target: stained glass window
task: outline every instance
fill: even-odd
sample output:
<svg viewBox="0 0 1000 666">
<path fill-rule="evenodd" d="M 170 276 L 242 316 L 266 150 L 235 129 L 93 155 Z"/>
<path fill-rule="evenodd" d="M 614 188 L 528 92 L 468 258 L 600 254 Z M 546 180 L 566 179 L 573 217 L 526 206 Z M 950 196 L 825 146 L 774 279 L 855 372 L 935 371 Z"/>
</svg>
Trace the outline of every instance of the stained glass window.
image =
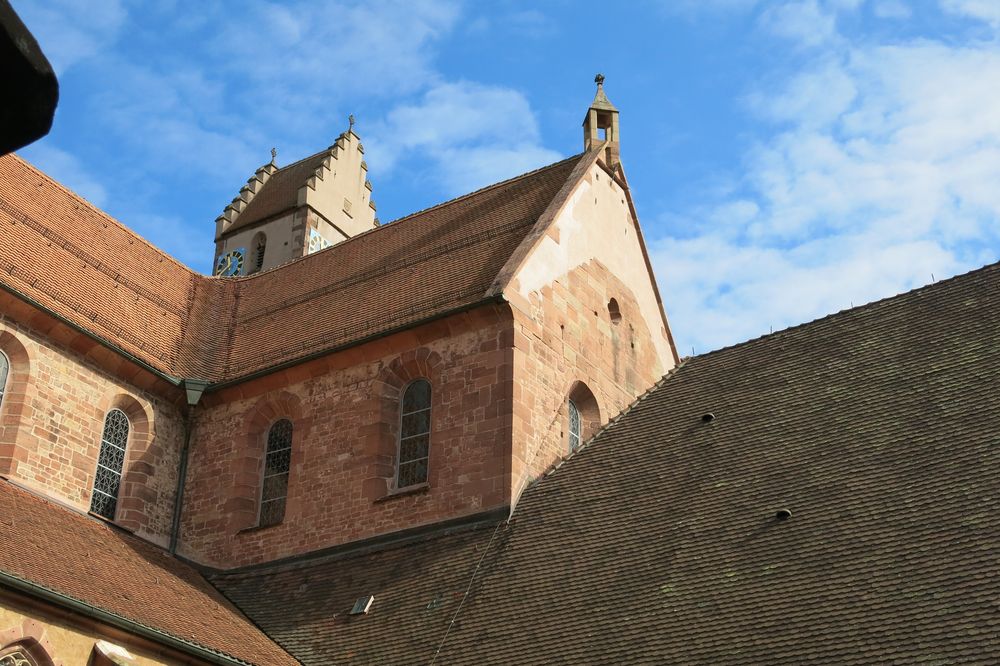
<svg viewBox="0 0 1000 666">
<path fill-rule="evenodd" d="M 428 467 L 431 395 L 431 387 L 428 381 L 421 379 L 410 384 L 404 392 L 401 407 L 401 423 L 399 443 L 397 475 L 397 487 L 401 488 L 427 482 Z"/>
<path fill-rule="evenodd" d="M 278 524 L 283 520 L 287 495 L 292 437 L 292 422 L 283 418 L 273 424 L 268 434 L 261 499 L 259 526 L 266 526 Z"/>
<path fill-rule="evenodd" d="M 90 511 L 110 520 L 114 520 L 129 431 L 129 422 L 124 412 L 118 409 L 113 409 L 107 414 L 104 424 L 91 504 Z"/>
<path fill-rule="evenodd" d="M 25 652 L 19 650 L 0 657 L 0 666 L 34 666 L 34 662 L 30 660 Z"/>
<path fill-rule="evenodd" d="M 6 382 L 9 370 L 9 363 L 7 357 L 0 351 L 0 406 L 2 406 L 3 399 Z"/>
<path fill-rule="evenodd" d="M 573 401 L 569 399 L 568 403 L 569 421 L 569 450 L 571 453 L 579 447 L 581 442 L 581 419 L 579 410 Z"/>
</svg>

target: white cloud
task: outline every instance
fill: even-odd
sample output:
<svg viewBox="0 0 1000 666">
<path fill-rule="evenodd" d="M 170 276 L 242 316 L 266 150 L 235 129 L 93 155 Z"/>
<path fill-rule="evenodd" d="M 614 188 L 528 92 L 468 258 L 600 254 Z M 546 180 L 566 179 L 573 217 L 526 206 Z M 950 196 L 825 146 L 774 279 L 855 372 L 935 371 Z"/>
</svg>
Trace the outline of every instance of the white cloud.
<svg viewBox="0 0 1000 666">
<path fill-rule="evenodd" d="M 995 28 L 1000 26 L 1000 4 L 995 0 L 941 0 L 941 5 L 944 10 L 953 13 L 984 21 L 991 24 Z"/>
<path fill-rule="evenodd" d="M 52 0 L 45 4 L 34 2 L 15 2 L 15 10 L 34 35 L 58 76 L 64 74 L 67 69 L 109 48 L 117 39 L 128 16 L 120 0 L 90 0 L 83 2 L 72 0 Z"/>
<path fill-rule="evenodd" d="M 559 154 L 541 147 L 538 125 L 531 107 L 524 95 L 513 89 L 466 82 L 440 84 L 426 92 L 416 103 L 401 105 L 389 112 L 385 121 L 372 128 L 368 142 L 375 174 L 391 170 L 397 161 L 418 153 L 421 158 L 430 158 L 436 166 L 437 173 L 452 194 L 459 194 L 558 160 Z"/>
<path fill-rule="evenodd" d="M 873 5 L 873 12 L 877 17 L 887 19 L 908 19 L 912 14 L 912 9 L 901 0 L 878 0 Z"/>
<path fill-rule="evenodd" d="M 665 281 L 663 290 L 682 352 L 694 345 L 701 351 L 725 345 L 930 282 L 932 272 L 938 279 L 1000 258 L 1000 119 L 994 111 L 1000 104 L 1000 48 L 988 44 L 959 48 L 927 40 L 892 46 L 865 45 L 823 50 L 807 73 L 794 76 L 781 89 L 752 94 L 750 107 L 767 120 L 781 123 L 779 131 L 746 155 L 744 178 L 735 191 L 684 215 L 701 235 L 654 242 L 654 262 Z"/>
<path fill-rule="evenodd" d="M 44 140 L 31 145 L 18 152 L 22 157 L 43 171 L 52 178 L 84 198 L 98 208 L 104 206 L 107 200 L 107 192 L 103 185 L 94 178 L 92 166 L 83 164 L 80 160 L 70 153 L 55 147 Z"/>
<path fill-rule="evenodd" d="M 800 2 L 793 2 L 777 4 L 770 7 L 762 14 L 761 21 L 764 26 L 776 35 L 786 38 L 805 46 L 818 46 L 827 42 L 836 36 L 836 18 L 834 14 L 822 8 L 816 0 L 805 0 Z"/>
</svg>

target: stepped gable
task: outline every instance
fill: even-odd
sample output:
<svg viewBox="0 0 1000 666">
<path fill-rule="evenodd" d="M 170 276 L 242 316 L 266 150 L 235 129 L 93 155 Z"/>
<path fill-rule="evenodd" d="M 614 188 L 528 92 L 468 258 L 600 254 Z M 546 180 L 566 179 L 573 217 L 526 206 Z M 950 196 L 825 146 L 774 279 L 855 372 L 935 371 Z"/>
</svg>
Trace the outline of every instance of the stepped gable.
<svg viewBox="0 0 1000 666">
<path fill-rule="evenodd" d="M 582 157 L 578 155 L 550 166 L 489 187 L 385 225 L 273 270 L 228 282 L 238 285 L 239 293 L 228 360 L 213 379 L 231 379 L 324 350 L 334 349 L 451 311 L 483 302 L 495 277 L 569 179 Z"/>
<path fill-rule="evenodd" d="M 228 213 L 231 206 L 238 204 L 242 196 L 248 200 L 241 211 L 235 211 L 233 223 L 224 230 L 226 234 L 268 219 L 295 208 L 298 204 L 298 192 L 334 152 L 338 148 L 334 145 L 315 154 L 284 167 L 276 169 L 270 168 L 255 192 L 244 193 L 241 189 L 241 195 L 237 197 L 224 214 Z M 259 171 L 251 180 L 260 175 Z M 262 168 L 267 169 L 268 165 Z"/>
<path fill-rule="evenodd" d="M 192 567 L 170 556 L 163 550 L 119 529 L 89 518 L 0 480 L 0 506 L 4 535 L 0 542 L 0 570 L 4 576 L 42 588 L 168 635 L 181 641 L 248 664 L 289 665 L 299 663 L 271 641 Z"/>
<path fill-rule="evenodd" d="M 5 227 L 0 237 L 0 286 L 31 300 L 164 373 L 171 374 L 182 364 L 182 337 L 195 283 L 199 276 L 18 157 L 10 154 L 0 157 L 0 226 Z"/>
<path fill-rule="evenodd" d="M 715 663 L 995 662 L 1000 660 L 1000 630 L 993 582 L 1000 563 L 1000 447 L 1000 344 L 1000 264 L 722 350 L 689 359 L 583 447 L 525 491 L 511 520 L 494 534 L 488 529 L 332 561 L 319 558 L 213 578 L 215 583 L 269 634 L 306 664 L 389 663 L 407 664 Z M 348 616 L 354 598 L 376 596 L 369 616 Z M 329 598 L 326 619 L 317 610 Z"/>
</svg>

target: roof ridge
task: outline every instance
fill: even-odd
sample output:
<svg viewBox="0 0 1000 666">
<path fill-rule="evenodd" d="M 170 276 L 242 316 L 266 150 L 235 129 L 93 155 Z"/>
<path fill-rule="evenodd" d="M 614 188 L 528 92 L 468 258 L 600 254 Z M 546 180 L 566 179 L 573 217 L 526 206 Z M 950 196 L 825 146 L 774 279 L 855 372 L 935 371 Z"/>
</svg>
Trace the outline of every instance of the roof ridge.
<svg viewBox="0 0 1000 666">
<path fill-rule="evenodd" d="M 84 204 L 93 212 L 112 223 L 147 247 L 189 273 L 198 276 L 202 275 L 152 243 L 123 223 L 98 207 L 81 195 L 62 184 L 16 153 L 9 154 L 36 174 L 43 177 L 49 184 L 53 185 L 74 199 Z"/>
<path fill-rule="evenodd" d="M 321 250 L 299 257 L 295 257 L 277 266 L 248 275 L 222 278 L 226 281 L 235 282 L 249 280 L 274 272 L 295 263 L 315 257 L 333 249 L 342 247 L 356 240 L 370 235 L 412 218 L 458 202 L 491 189 L 511 184 L 528 177 L 562 165 L 572 160 L 581 158 L 586 152 L 575 155 L 505 180 L 492 184 L 457 197 L 414 212 L 349 237 L 335 244 Z M 212 278 L 218 278 L 221 276 L 204 276 Z"/>
<path fill-rule="evenodd" d="M 704 358 L 735 349 L 772 337 L 789 333 L 798 329 L 863 310 L 871 309 L 890 301 L 914 295 L 920 292 L 929 291 L 980 272 L 1000 268 L 1000 260 L 967 271 L 904 291 L 855 306 L 839 310 L 822 316 L 762 335 L 718 348 L 701 354 L 683 357 L 682 361 L 694 358 Z"/>
</svg>

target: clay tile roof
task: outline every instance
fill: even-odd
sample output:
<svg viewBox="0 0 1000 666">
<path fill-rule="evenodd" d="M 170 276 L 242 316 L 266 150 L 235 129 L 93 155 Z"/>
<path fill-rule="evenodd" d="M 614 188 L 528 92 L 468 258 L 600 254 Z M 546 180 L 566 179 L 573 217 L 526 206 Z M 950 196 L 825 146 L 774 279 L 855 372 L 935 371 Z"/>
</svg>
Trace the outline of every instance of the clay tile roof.
<svg viewBox="0 0 1000 666">
<path fill-rule="evenodd" d="M 220 279 L 194 273 L 14 155 L 0 156 L 0 223 L 12 230 L 0 236 L 0 286 L 32 301 L 168 375 L 232 382 L 251 373 L 352 344 L 443 314 L 484 302 L 494 279 L 582 162 L 579 155 L 406 217 L 270 271 L 244 278 Z M 272 175 L 267 184 L 275 183 L 274 196 L 306 170 L 317 155 L 285 168 L 288 178 Z"/>
<path fill-rule="evenodd" d="M 235 281 L 239 300 L 233 317 L 232 340 L 224 367 L 219 368 L 221 378 L 228 379 L 321 350 L 334 348 L 443 313 L 482 302 L 495 277 L 569 178 L 581 156 L 577 156 L 545 168 L 483 189 L 375 229 L 273 270 Z"/>
<path fill-rule="evenodd" d="M 141 539 L 41 498 L 0 479 L 0 523 L 3 533 L 0 543 L 0 570 L 6 574 L 216 653 L 249 664 L 267 665 L 296 664 L 295 660 L 270 640 L 204 579 L 197 570 Z"/>
<path fill-rule="evenodd" d="M 723 350 L 689 359 L 573 456 L 525 491 L 510 522 L 496 533 L 480 530 L 336 562 L 317 561 L 294 570 L 262 569 L 215 581 L 261 627 L 306 664 L 428 664 L 444 639 L 436 665 L 591 663 L 662 664 L 1000 662 L 1000 633 L 995 582 L 1000 560 L 1000 391 L 1000 264 Z M 376 595 L 369 617 L 337 617 L 317 632 L 295 630 L 319 619 L 318 606 L 327 597 L 338 612 L 363 593 Z M 775 517 L 782 508 L 792 512 L 785 521 Z"/>
<path fill-rule="evenodd" d="M 296 207 L 298 190 L 303 186 L 330 153 L 330 149 L 326 149 L 299 161 L 276 170 L 253 197 L 231 226 L 225 230 L 227 234 L 267 219 Z"/>
<path fill-rule="evenodd" d="M 0 223 L 4 230 L 0 237 L 0 285 L 27 297 L 167 374 L 183 369 L 182 338 L 197 275 L 114 220 L 16 156 L 11 154 L 0 157 Z"/>
</svg>

